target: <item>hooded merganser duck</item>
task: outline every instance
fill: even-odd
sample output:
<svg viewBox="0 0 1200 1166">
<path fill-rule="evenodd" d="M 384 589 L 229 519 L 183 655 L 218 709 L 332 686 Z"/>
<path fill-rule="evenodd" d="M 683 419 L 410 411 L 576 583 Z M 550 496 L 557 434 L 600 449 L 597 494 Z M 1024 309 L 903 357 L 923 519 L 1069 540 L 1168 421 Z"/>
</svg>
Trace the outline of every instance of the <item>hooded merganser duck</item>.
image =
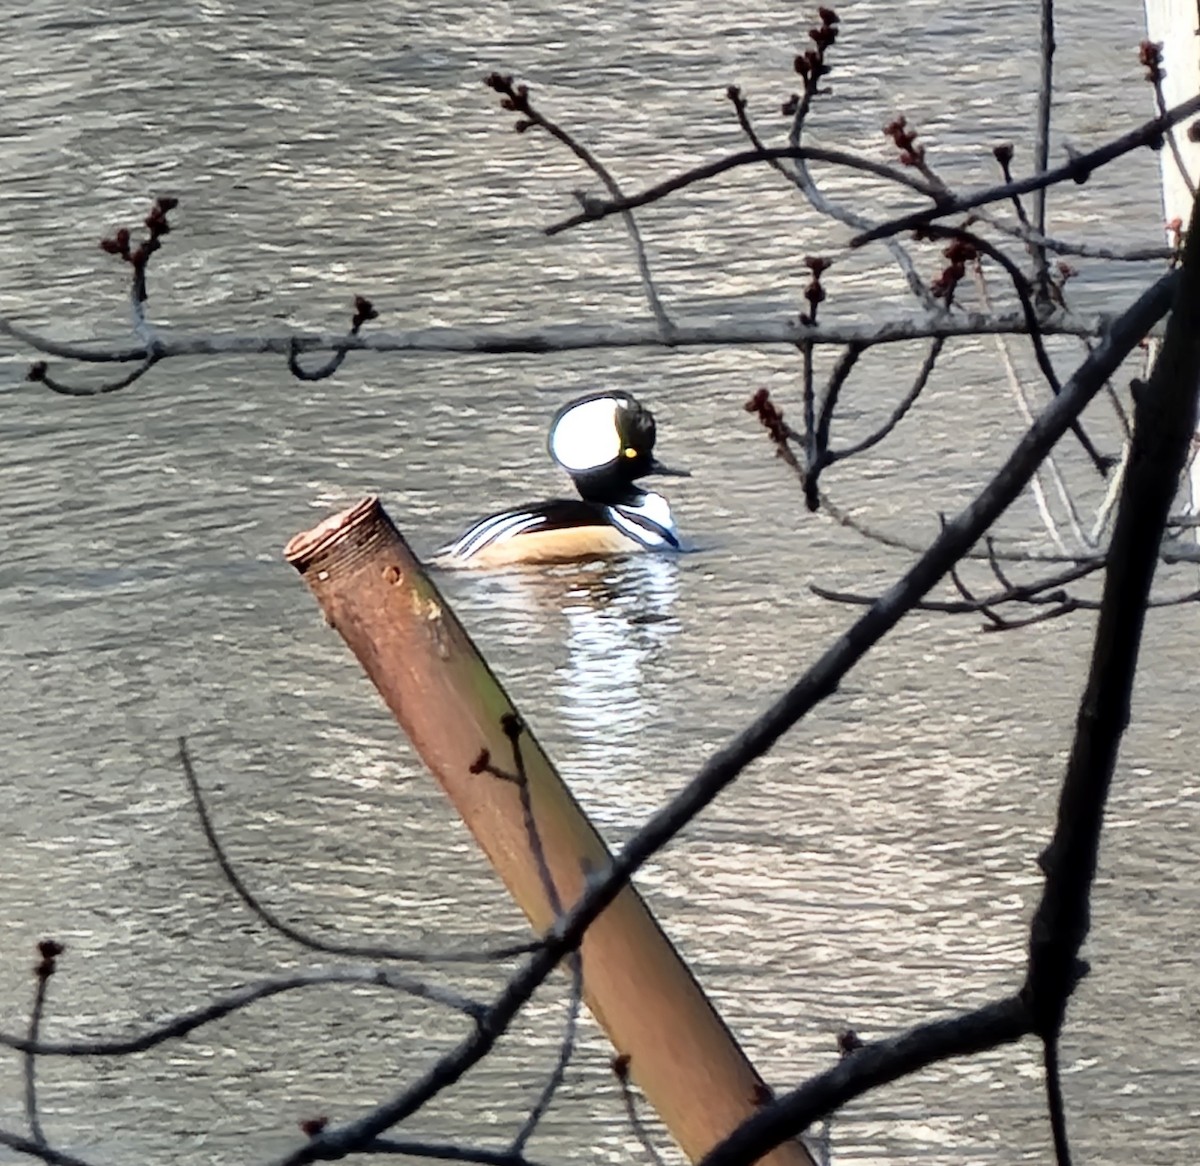
<svg viewBox="0 0 1200 1166">
<path fill-rule="evenodd" d="M 440 566 L 486 568 L 516 564 L 544 564 L 648 551 L 673 552 L 682 549 L 669 504 L 662 495 L 640 489 L 636 481 L 649 474 L 689 476 L 688 472 L 664 467 L 653 455 L 656 433 L 654 415 L 626 392 L 602 390 L 573 400 L 554 414 L 547 442 L 551 458 L 569 474 L 579 492 L 580 499 L 557 499 L 491 515 L 476 523 L 456 541 L 438 552 L 433 561 Z"/>
</svg>

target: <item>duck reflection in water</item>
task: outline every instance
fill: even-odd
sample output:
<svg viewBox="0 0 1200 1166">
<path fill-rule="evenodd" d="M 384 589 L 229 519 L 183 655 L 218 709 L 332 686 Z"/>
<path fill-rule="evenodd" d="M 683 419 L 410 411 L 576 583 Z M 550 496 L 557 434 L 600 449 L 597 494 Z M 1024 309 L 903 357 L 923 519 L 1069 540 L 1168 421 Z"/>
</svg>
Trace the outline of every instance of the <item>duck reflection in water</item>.
<svg viewBox="0 0 1200 1166">
<path fill-rule="evenodd" d="M 456 577 L 447 589 L 466 623 L 487 628 L 478 638 L 493 658 L 510 657 L 504 668 L 512 696 L 528 706 L 534 729 L 564 770 L 575 793 L 597 824 L 628 827 L 657 806 L 662 790 L 641 763 L 647 733 L 653 732 L 668 677 L 658 664 L 679 626 L 675 615 L 681 563 L 677 557 L 641 556 L 613 561 L 597 561 Z M 553 663 L 553 681 L 547 685 L 547 656 Z"/>
</svg>

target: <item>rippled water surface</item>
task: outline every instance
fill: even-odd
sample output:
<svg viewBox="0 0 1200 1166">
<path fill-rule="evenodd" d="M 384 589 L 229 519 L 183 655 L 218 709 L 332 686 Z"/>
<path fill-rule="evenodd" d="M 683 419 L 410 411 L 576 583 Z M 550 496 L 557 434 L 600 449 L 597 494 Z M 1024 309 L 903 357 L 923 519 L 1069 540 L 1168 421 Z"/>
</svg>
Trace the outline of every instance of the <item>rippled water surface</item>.
<svg viewBox="0 0 1200 1166">
<path fill-rule="evenodd" d="M 170 361 L 127 393 L 85 401 L 57 398 L 20 381 L 29 352 L 9 345 L 0 358 L 0 665 L 1 1022 L 8 1032 L 26 1025 L 33 942 L 51 934 L 69 947 L 49 997 L 50 1036 L 133 1029 L 230 985 L 307 961 L 242 913 L 206 851 L 177 768 L 175 738 L 188 735 L 220 829 L 251 884 L 284 916 L 327 933 L 433 945 L 523 931 L 516 912 L 279 552 L 294 531 L 373 490 L 422 552 L 489 508 L 561 490 L 543 451 L 546 419 L 569 394 L 600 384 L 636 391 L 659 415 L 662 455 L 695 473 L 670 489 L 681 525 L 704 550 L 688 557 L 444 581 L 456 608 L 610 840 L 619 841 L 849 623 L 851 611 L 816 599 L 807 584 L 878 590 L 909 560 L 811 514 L 741 405 L 762 384 L 798 409 L 795 352 L 613 351 L 545 357 L 353 357 L 333 380 L 301 385 L 277 359 Z M 633 186 L 740 143 L 723 89 L 738 81 L 769 131 L 808 23 L 796 5 L 616 4 L 197 3 L 105 6 L 35 0 L 4 19 L 0 311 L 60 338 L 125 335 L 123 278 L 95 241 L 165 191 L 183 200 L 150 281 L 155 319 L 188 330 L 344 327 L 353 294 L 372 297 L 386 326 L 631 319 L 646 314 L 623 232 L 613 223 L 548 241 L 538 228 L 572 209 L 571 189 L 591 185 L 566 152 L 512 130 L 479 79 L 491 67 L 515 70 Z M 1015 985 L 1088 647 L 1085 616 L 1002 636 L 928 614 L 913 618 L 644 873 L 642 888 L 768 1079 L 783 1087 L 831 1062 L 833 1033 L 848 1023 L 868 1037 L 984 1000 Z M 1183 1162 L 1200 1150 L 1200 1023 L 1195 611 L 1157 613 L 1112 799 L 1085 983 L 1065 1036 L 1066 1092 L 1081 1161 Z M 431 1006 L 344 987 L 282 998 L 138 1059 L 43 1063 L 46 1128 L 54 1142 L 98 1162 L 255 1162 L 294 1143 L 299 1118 L 356 1113 L 458 1037 L 464 1023 Z M 951 181 L 990 182 L 995 141 L 1025 141 L 1034 106 L 1036 20 L 1027 4 L 861 2 L 845 7 L 831 94 L 812 115 L 815 139 L 877 152 L 883 122 L 906 112 Z M 884 251 L 841 254 L 848 233 L 819 219 L 767 173 L 746 171 L 646 212 L 643 227 L 665 300 L 680 315 L 777 316 L 796 310 L 806 254 L 836 253 L 825 317 L 903 310 L 902 284 Z M 954 345 L 921 403 L 888 444 L 830 474 L 831 496 L 876 524 L 921 542 L 984 481 L 1020 424 L 992 346 Z M 860 1161 L 1043 1162 L 1050 1155 L 1035 1050 L 1025 1046 L 935 1070 L 853 1105 L 834 1127 L 838 1157 Z M 1136 4 L 1060 3 L 1055 156 L 1146 116 Z M 414 1120 L 412 1131 L 504 1145 L 552 1063 L 562 1019 L 561 986 L 538 997 L 492 1061 Z M 593 1028 L 532 1151 L 544 1161 L 626 1161 L 638 1156 Z M 1148 155 L 1050 201 L 1052 229 L 1122 242 L 1158 239 L 1157 160 Z M 918 354 L 899 348 L 865 358 L 837 422 L 839 441 L 867 431 L 903 392 Z M 1076 282 L 1079 309 L 1120 308 L 1147 272 L 1092 263 Z M 830 189 L 873 216 L 898 203 L 861 179 L 830 176 Z M 0 1074 L 0 1125 L 22 1125 L 20 1062 Z M 1036 536 L 1035 507 L 1024 499 L 1004 521 L 1010 536 Z M 490 973 L 471 969 L 452 979 L 483 992 Z"/>
</svg>

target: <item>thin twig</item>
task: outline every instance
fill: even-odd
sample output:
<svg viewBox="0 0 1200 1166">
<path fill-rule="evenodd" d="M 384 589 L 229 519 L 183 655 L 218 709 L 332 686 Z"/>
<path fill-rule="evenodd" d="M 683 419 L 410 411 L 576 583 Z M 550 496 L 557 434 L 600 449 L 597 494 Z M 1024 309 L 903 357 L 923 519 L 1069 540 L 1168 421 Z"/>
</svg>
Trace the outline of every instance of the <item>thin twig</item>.
<svg viewBox="0 0 1200 1166">
<path fill-rule="evenodd" d="M 952 578 L 964 599 L 960 601 L 924 599 L 917 605 L 919 609 L 952 614 L 972 614 L 1014 603 L 1057 603 L 1062 601 L 1062 595 L 1047 597 L 1046 593 L 1063 587 L 1087 577 L 1102 569 L 1106 563 L 1102 558 L 1093 561 L 1076 565 L 1039 580 L 1019 585 L 1008 583 L 1000 590 L 979 598 L 971 594 L 961 582 Z M 869 605 L 879 601 L 879 596 L 834 590 L 810 583 L 810 590 L 819 597 L 827 600 L 861 606 Z M 1193 596 L 1186 597 L 1175 597 L 1188 602 Z"/>
<path fill-rule="evenodd" d="M 1059 1057 L 1059 1041 L 1057 1035 L 1043 1042 L 1043 1063 L 1047 1096 L 1047 1107 L 1058 1166 L 1070 1166 L 1071 1157 L 1065 1115 L 1065 1110 L 1062 1090 Z"/>
<path fill-rule="evenodd" d="M 816 428 L 816 446 L 817 460 L 820 465 L 828 464 L 828 447 L 833 415 L 843 388 L 864 350 L 861 345 L 852 344 L 847 346 L 831 373 L 822 398 L 820 411 Z M 809 466 L 809 474 L 817 472 L 817 466 Z"/>
<path fill-rule="evenodd" d="M 350 350 L 346 345 L 335 350 L 332 356 L 322 365 L 315 369 L 307 370 L 298 362 L 299 348 L 294 342 L 288 353 L 288 367 L 293 376 L 302 381 L 314 382 L 326 379 L 334 374 L 341 366 Z M 369 300 L 359 295 L 354 298 L 355 311 L 348 336 L 357 336 L 365 322 L 378 318 L 378 312 Z"/>
<path fill-rule="evenodd" d="M 825 464 L 831 465 L 864 452 L 881 442 L 891 433 L 910 410 L 926 386 L 945 343 L 944 339 L 938 338 L 932 341 L 920 368 L 909 390 L 893 410 L 888 419 L 876 430 L 851 446 L 828 451 Z"/>
<path fill-rule="evenodd" d="M 1083 183 L 1097 169 L 1135 150 L 1149 146 L 1159 141 L 1166 130 L 1200 111 L 1200 94 L 1170 109 L 1165 115 L 1148 121 L 1091 152 L 1076 154 L 1062 165 L 1014 182 L 986 188 L 973 193 L 942 200 L 941 205 L 894 218 L 856 236 L 849 245 L 858 247 L 928 225 L 935 220 L 1044 188 L 1069 180 Z"/>
<path fill-rule="evenodd" d="M 40 1040 L 40 1030 L 49 980 L 56 970 L 57 958 L 64 950 L 62 945 L 52 940 L 41 940 L 38 945 L 40 959 L 34 970 L 36 985 L 28 1032 L 29 1047 L 24 1052 L 26 1117 L 32 1137 L 39 1146 L 46 1148 L 48 1144 L 40 1120 L 37 1098 L 36 1071 L 36 1048 Z"/>
<path fill-rule="evenodd" d="M 649 1160 L 656 1166 L 666 1166 L 664 1159 L 649 1134 L 641 1117 L 629 1077 L 629 1063 L 627 1057 L 619 1056 L 613 1060 L 613 1072 L 618 1082 L 624 1109 L 632 1131 Z"/>
<path fill-rule="evenodd" d="M 1032 421 L 1032 406 L 1012 357 L 1010 349 L 1004 338 L 994 338 L 1017 409 L 1026 425 Z M 1032 478 L 1030 486 L 1038 511 L 1048 535 L 1058 548 L 1065 554 L 1067 548 L 1060 534 L 1041 481 L 1041 470 Z M 1055 456 L 1051 455 L 1044 464 L 1048 466 L 1060 498 L 1072 523 L 1077 542 L 1082 545 L 1094 548 L 1095 544 L 1088 541 L 1083 532 L 1074 505 L 1073 499 L 1058 471 Z M 991 304 L 989 288 L 981 266 L 976 264 L 974 272 L 976 286 L 982 303 L 990 310 Z"/>
<path fill-rule="evenodd" d="M 490 949 L 471 949 L 443 951 L 392 947 L 381 945 L 348 943 L 317 937 L 280 918 L 251 892 L 233 866 L 211 820 L 187 747 L 186 738 L 178 739 L 180 763 L 205 837 L 227 882 L 242 902 L 268 928 L 303 947 L 317 952 L 363 959 L 377 959 L 424 963 L 459 962 L 486 962 L 509 959 L 528 952 L 537 944 L 517 943 Z"/>
<path fill-rule="evenodd" d="M 974 219 L 1050 253 L 1117 262 L 1137 263 L 1170 261 L 1178 254 L 1175 248 L 1163 246 L 1147 246 L 1139 248 L 1127 248 L 1070 241 L 1051 237 L 1022 223 L 1012 223 L 986 212 L 978 211 L 969 216 L 967 226 Z"/>
<path fill-rule="evenodd" d="M 116 392 L 131 386 L 139 380 L 155 366 L 161 358 L 161 353 L 152 352 L 140 365 L 122 377 L 93 386 L 71 384 L 57 379 L 50 375 L 45 362 L 36 362 L 31 365 L 26 375 L 28 381 L 43 384 L 56 394 L 74 397 L 87 397 Z"/>
<path fill-rule="evenodd" d="M 540 830 L 537 824 L 521 741 L 525 724 L 515 712 L 501 716 L 501 728 L 510 742 L 514 768 L 510 774 L 493 764 L 486 748 L 471 768 L 472 773 L 485 773 L 516 786 L 521 804 L 525 833 L 544 893 L 554 918 L 558 920 L 563 915 L 563 904 L 549 864 Z M 580 952 L 572 951 L 567 958 L 571 975 L 571 989 L 563 1035 L 554 1067 L 538 1098 L 510 1146 L 510 1152 L 519 1156 L 537 1128 L 561 1086 L 574 1053 L 583 988 L 583 967 Z"/>
<path fill-rule="evenodd" d="M 624 196 L 620 187 L 606 167 L 596 158 L 594 154 L 571 134 L 534 107 L 529 99 L 528 86 L 514 85 L 512 77 L 493 72 L 486 80 L 486 84 L 505 98 L 505 108 L 521 113 L 526 120 L 517 123 L 522 133 L 531 126 L 538 126 L 564 145 L 599 178 L 613 200 L 621 200 Z M 662 303 L 653 279 L 645 247 L 636 221 L 630 210 L 622 212 L 623 221 L 632 243 L 640 277 L 647 301 L 664 341 L 669 342 L 674 327 Z M 580 196 L 579 201 L 585 208 L 590 204 L 588 199 Z"/>
<path fill-rule="evenodd" d="M 0 1144 L 14 1151 L 42 1161 L 52 1166 L 93 1166 L 93 1164 L 76 1156 L 58 1150 L 0 1128 Z"/>
<path fill-rule="evenodd" d="M 1049 147 L 1053 89 L 1053 58 L 1056 49 L 1053 0 L 1040 0 L 1040 59 L 1037 124 L 1034 147 L 1034 174 L 1045 174 L 1049 166 Z M 1031 247 L 1038 298 L 1043 302 L 1049 298 L 1050 288 L 1046 251 L 1041 245 L 1034 243 Z M 1033 191 L 1033 228 L 1039 236 L 1044 234 L 1046 223 L 1046 186 Z"/>
<path fill-rule="evenodd" d="M 583 977 L 582 957 L 577 950 L 568 955 L 567 960 L 571 975 L 570 995 L 563 1033 L 554 1067 L 535 1104 L 511 1144 L 512 1153 L 522 1155 L 529 1138 L 533 1135 L 565 1080 L 566 1073 L 575 1051 L 578 1031 L 578 1022 L 582 1003 Z"/>
<path fill-rule="evenodd" d="M 1147 67 L 1147 79 L 1151 81 L 1154 91 L 1156 106 L 1161 118 L 1167 111 L 1166 101 L 1163 83 L 1165 73 L 1161 66 L 1161 46 L 1147 40 L 1140 47 L 1140 62 Z M 1173 129 L 1168 129 L 1165 134 L 1165 138 L 1180 176 L 1189 194 L 1194 198 L 1196 194 L 1196 186 L 1190 173 Z"/>
<path fill-rule="evenodd" d="M 1044 342 L 1037 310 L 1034 304 L 1032 291 L 1021 269 L 1000 249 L 975 233 L 962 228 L 931 225 L 923 230 L 932 238 L 950 238 L 964 240 L 999 264 L 1008 275 L 1026 316 L 1029 337 L 1037 363 L 1052 392 L 1057 395 L 1061 390 L 1061 385 Z M 1116 459 L 1100 454 L 1078 420 L 1072 423 L 1071 430 L 1101 476 L 1106 476 Z"/>
<path fill-rule="evenodd" d="M 404 1156 L 462 1163 L 474 1163 L 480 1166 L 539 1166 L 523 1155 L 506 1150 L 498 1151 L 447 1143 L 437 1143 L 380 1138 L 364 1146 L 360 1152 L 374 1154 Z"/>
<path fill-rule="evenodd" d="M 879 528 L 857 517 L 830 500 L 828 496 L 823 496 L 822 502 L 826 514 L 840 525 L 880 545 L 914 554 L 922 554 L 928 545 Z M 1103 556 L 1096 554 L 1066 554 L 1022 550 L 1018 548 L 1000 548 L 994 546 L 991 552 L 973 550 L 966 553 L 962 558 L 985 561 L 994 556 L 1013 563 L 1067 563 L 1074 564 L 1102 561 Z"/>
<path fill-rule="evenodd" d="M 272 997 L 311 987 L 342 984 L 381 987 L 430 1001 L 477 1019 L 486 1011 L 482 1003 L 443 987 L 413 979 L 386 968 L 351 968 L 312 970 L 269 978 L 241 986 L 202 1006 L 180 1014 L 133 1036 L 90 1040 L 36 1042 L 0 1032 L 0 1045 L 20 1052 L 46 1056 L 85 1057 L 131 1055 L 145 1051 L 171 1039 L 180 1038 L 205 1025 Z"/>
<path fill-rule="evenodd" d="M 943 196 L 923 179 L 901 169 L 841 150 L 810 146 L 798 147 L 759 147 L 727 155 L 696 166 L 653 185 L 638 193 L 607 201 L 593 200 L 580 212 L 546 227 L 543 233 L 553 236 L 582 225 L 657 202 L 674 193 L 741 167 L 773 163 L 783 159 L 821 162 L 869 174 L 908 188 L 938 202 Z"/>
</svg>

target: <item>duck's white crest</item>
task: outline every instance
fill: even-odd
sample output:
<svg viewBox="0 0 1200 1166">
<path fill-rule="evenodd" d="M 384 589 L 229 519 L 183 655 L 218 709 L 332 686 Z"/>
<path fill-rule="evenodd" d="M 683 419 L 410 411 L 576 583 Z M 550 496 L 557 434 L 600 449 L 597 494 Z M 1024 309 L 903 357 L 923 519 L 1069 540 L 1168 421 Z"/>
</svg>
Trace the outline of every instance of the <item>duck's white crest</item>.
<svg viewBox="0 0 1200 1166">
<path fill-rule="evenodd" d="M 616 420 L 620 403 L 612 397 L 601 397 L 581 403 L 564 414 L 554 427 L 550 437 L 550 451 L 555 460 L 570 473 L 583 473 L 609 464 L 621 456 L 621 442 Z"/>
</svg>

